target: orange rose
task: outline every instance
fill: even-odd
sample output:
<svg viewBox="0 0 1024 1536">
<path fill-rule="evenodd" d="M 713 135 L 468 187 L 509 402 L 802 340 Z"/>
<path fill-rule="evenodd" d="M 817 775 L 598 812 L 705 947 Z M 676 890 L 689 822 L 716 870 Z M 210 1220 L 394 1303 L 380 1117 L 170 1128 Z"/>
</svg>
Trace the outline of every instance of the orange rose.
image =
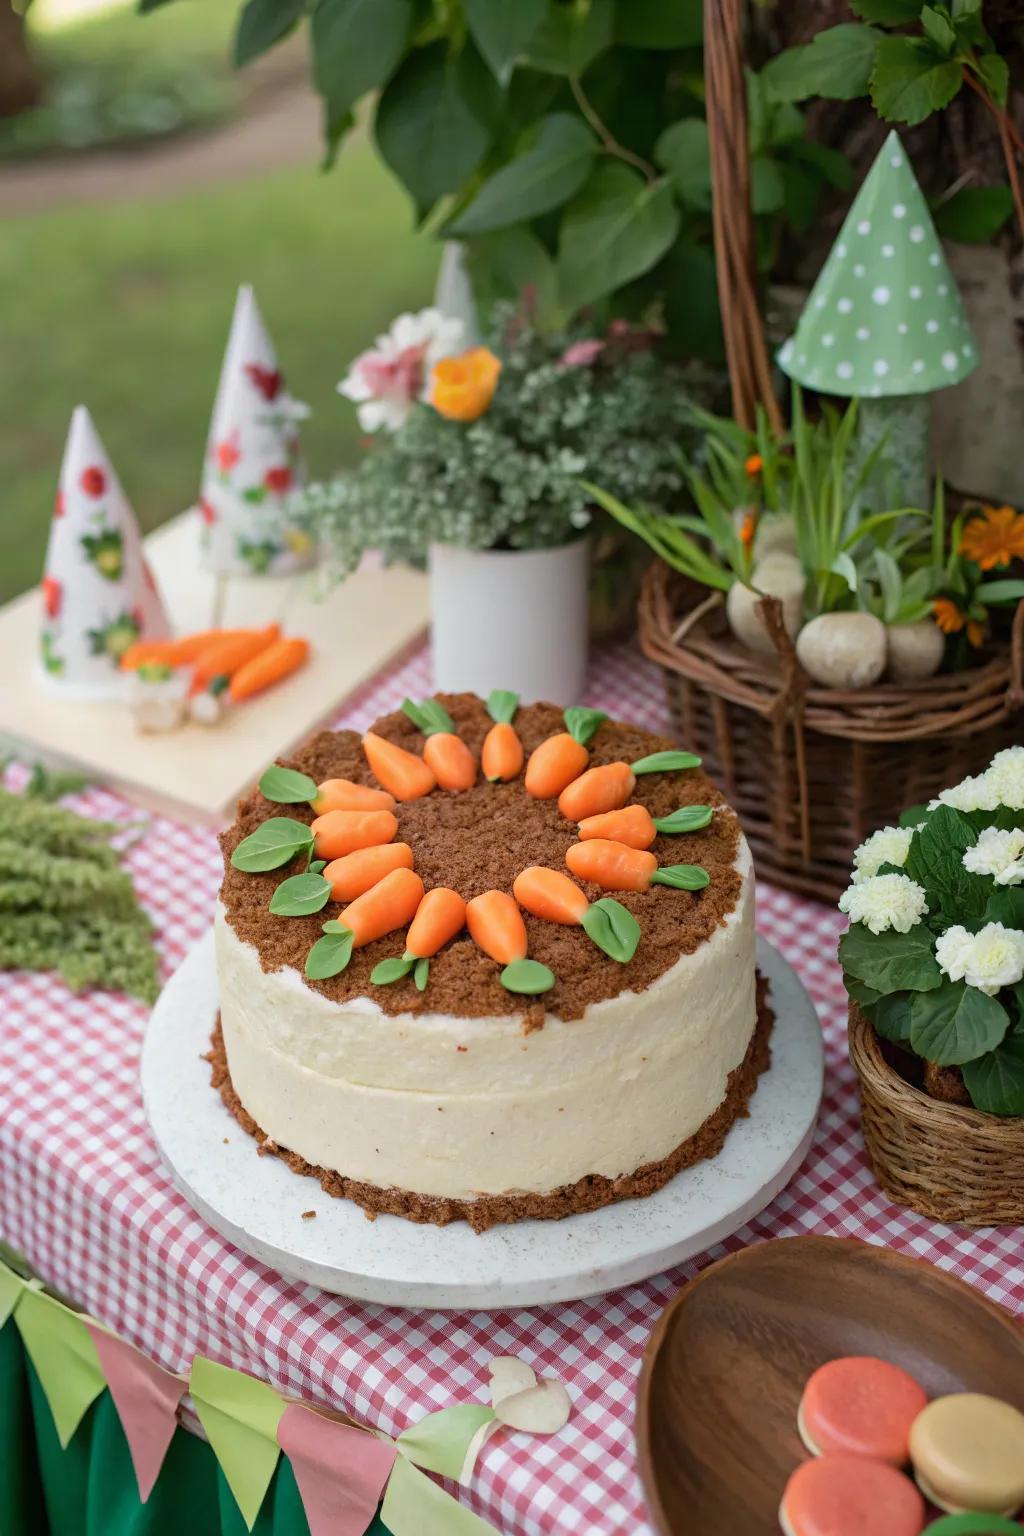
<svg viewBox="0 0 1024 1536">
<path fill-rule="evenodd" d="M 961 553 L 978 564 L 983 571 L 1010 565 L 1014 559 L 1024 558 L 1024 516 L 1008 506 L 996 507 L 985 507 L 967 522 L 963 530 L 960 548 Z"/>
<path fill-rule="evenodd" d="M 458 356 L 446 358 L 436 364 L 431 372 L 430 402 L 439 413 L 450 419 L 465 422 L 475 421 L 489 408 L 495 393 L 502 366 L 501 361 L 487 348 L 479 347 L 467 351 Z"/>
</svg>

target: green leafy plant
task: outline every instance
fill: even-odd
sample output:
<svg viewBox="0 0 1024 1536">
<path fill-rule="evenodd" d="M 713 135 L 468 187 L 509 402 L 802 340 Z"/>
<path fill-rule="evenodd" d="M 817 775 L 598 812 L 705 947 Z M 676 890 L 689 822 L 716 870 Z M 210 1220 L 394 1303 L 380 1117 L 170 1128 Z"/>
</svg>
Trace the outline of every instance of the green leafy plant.
<svg viewBox="0 0 1024 1536">
<path fill-rule="evenodd" d="M 999 752 L 986 772 L 953 788 L 926 810 L 908 812 L 901 831 L 887 827 L 856 851 L 853 883 L 839 904 L 853 919 L 838 948 L 847 989 L 882 1037 L 924 1060 L 933 1068 L 959 1069 L 965 1094 L 976 1108 L 998 1115 L 1024 1115 L 1024 747 Z"/>
</svg>

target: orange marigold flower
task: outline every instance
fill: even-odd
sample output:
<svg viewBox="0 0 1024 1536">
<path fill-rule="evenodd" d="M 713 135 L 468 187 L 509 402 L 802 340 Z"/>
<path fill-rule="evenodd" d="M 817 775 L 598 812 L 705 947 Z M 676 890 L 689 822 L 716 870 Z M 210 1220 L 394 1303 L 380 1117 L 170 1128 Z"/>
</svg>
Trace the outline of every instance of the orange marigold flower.
<svg viewBox="0 0 1024 1536">
<path fill-rule="evenodd" d="M 746 458 L 744 467 L 747 475 L 752 478 L 756 477 L 763 470 L 764 464 L 763 457 L 758 453 L 753 453 Z"/>
<path fill-rule="evenodd" d="M 456 356 L 443 359 L 434 366 L 431 375 L 430 402 L 439 413 L 450 419 L 465 422 L 475 421 L 488 409 L 494 396 L 502 366 L 501 361 L 486 347 L 476 347 Z"/>
<path fill-rule="evenodd" d="M 963 531 L 960 550 L 965 557 L 974 561 L 985 571 L 1010 564 L 1014 558 L 1024 558 L 1024 516 L 1009 506 L 985 507 L 980 514 L 969 519 Z"/>
<path fill-rule="evenodd" d="M 950 634 L 958 632 L 965 626 L 965 617 L 954 601 L 948 598 L 936 598 L 932 604 L 932 611 L 937 625 L 943 633 Z"/>
<path fill-rule="evenodd" d="M 758 520 L 753 512 L 747 512 L 744 517 L 739 532 L 739 537 L 742 544 L 749 549 L 753 544 L 756 532 Z"/>
<path fill-rule="evenodd" d="M 966 631 L 968 640 L 971 646 L 979 649 L 984 640 L 985 634 L 985 624 L 972 620 L 968 622 Z"/>
</svg>

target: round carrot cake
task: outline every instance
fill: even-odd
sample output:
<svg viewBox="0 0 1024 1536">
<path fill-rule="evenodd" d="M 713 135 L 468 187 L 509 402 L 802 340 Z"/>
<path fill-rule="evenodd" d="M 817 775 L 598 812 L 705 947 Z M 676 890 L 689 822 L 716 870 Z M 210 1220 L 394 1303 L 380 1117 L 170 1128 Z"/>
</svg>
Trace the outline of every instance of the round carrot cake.
<svg viewBox="0 0 1024 1536">
<path fill-rule="evenodd" d="M 406 704 L 366 732 L 324 732 L 265 773 L 222 838 L 226 870 L 215 922 L 220 1011 L 212 1048 L 213 1081 L 230 1109 L 261 1146 L 365 1209 L 440 1224 L 464 1218 L 477 1230 L 518 1219 L 560 1217 L 655 1191 L 684 1167 L 718 1152 L 768 1063 L 771 1014 L 755 970 L 754 883 L 750 854 L 735 815 L 689 754 L 671 742 L 592 710 L 520 704 L 510 693 L 463 694 Z"/>
</svg>

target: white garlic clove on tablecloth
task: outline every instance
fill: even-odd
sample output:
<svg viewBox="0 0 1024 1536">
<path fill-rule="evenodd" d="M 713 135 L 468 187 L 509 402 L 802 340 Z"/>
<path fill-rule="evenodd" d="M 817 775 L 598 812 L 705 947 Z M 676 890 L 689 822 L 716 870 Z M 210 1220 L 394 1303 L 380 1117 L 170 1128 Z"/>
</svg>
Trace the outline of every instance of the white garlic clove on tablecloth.
<svg viewBox="0 0 1024 1536">
<path fill-rule="evenodd" d="M 131 675 L 129 690 L 129 703 L 136 730 L 141 733 L 161 733 L 177 729 L 185 719 L 187 679 L 184 674 L 161 663 L 148 663 L 137 668 Z"/>
</svg>

